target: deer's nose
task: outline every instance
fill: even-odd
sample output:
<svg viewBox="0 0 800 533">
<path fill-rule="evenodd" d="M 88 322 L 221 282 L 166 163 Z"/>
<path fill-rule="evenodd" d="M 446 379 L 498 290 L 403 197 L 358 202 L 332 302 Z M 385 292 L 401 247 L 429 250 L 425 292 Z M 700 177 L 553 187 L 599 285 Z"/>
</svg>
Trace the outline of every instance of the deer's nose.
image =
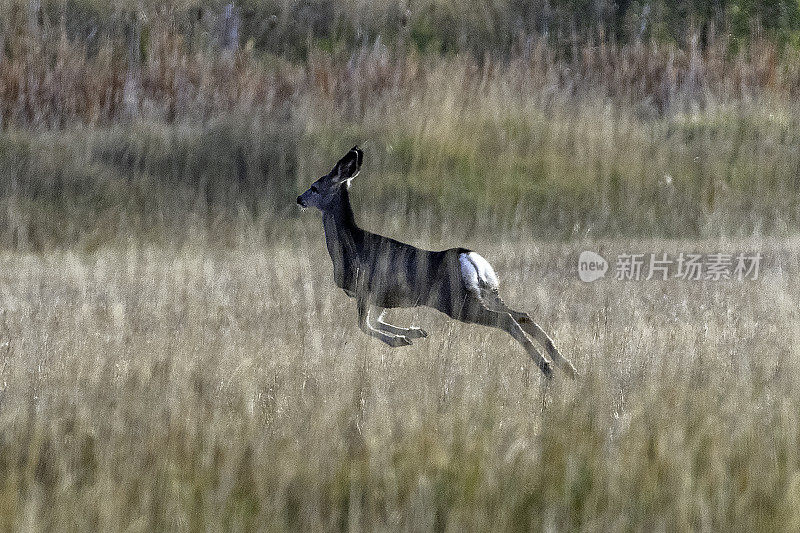
<svg viewBox="0 0 800 533">
<path fill-rule="evenodd" d="M 303 201 L 301 196 L 298 196 L 297 199 L 297 204 L 301 206 L 302 207 L 306 207 L 305 202 Z"/>
</svg>

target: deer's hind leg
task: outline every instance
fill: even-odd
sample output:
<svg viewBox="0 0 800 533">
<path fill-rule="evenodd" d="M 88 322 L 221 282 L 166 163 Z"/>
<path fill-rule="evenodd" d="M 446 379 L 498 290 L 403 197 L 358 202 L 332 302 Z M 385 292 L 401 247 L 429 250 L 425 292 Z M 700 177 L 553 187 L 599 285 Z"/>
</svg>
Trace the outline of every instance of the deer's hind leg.
<svg viewBox="0 0 800 533">
<path fill-rule="evenodd" d="M 415 339 L 427 337 L 428 333 L 423 329 L 416 327 L 403 328 L 386 323 L 382 321 L 382 317 L 385 311 L 383 308 L 377 308 L 379 311 L 378 317 L 375 323 L 376 328 L 387 333 L 404 336 L 410 339 Z"/>
<path fill-rule="evenodd" d="M 544 346 L 547 353 L 555 363 L 559 365 L 568 376 L 574 380 L 577 376 L 577 371 L 573 364 L 565 357 L 561 354 L 555 346 L 553 341 L 542 328 L 525 313 L 521 313 L 517 320 L 523 330 L 534 338 L 538 342 Z"/>
<path fill-rule="evenodd" d="M 561 368 L 569 377 L 573 379 L 577 377 L 577 371 L 570 361 L 561 354 L 550 337 L 527 313 L 511 309 L 504 303 L 496 289 L 495 289 L 481 299 L 491 308 L 500 311 L 504 311 L 510 314 L 526 333 L 528 334 L 545 348 L 547 354 L 554 363 L 558 364 Z"/>
<path fill-rule="evenodd" d="M 460 321 L 494 327 L 505 331 L 521 344 L 533 361 L 547 378 L 552 378 L 552 369 L 549 363 L 541 354 L 526 335 L 521 326 L 509 312 L 488 308 L 477 295 L 469 294 L 462 309 L 462 313 L 457 317 Z"/>
</svg>

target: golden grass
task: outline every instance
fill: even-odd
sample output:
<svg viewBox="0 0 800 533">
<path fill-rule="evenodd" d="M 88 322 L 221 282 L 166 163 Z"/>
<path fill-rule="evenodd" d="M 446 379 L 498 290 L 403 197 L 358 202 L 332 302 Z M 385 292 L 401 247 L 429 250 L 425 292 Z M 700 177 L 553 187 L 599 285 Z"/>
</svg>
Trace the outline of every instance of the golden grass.
<svg viewBox="0 0 800 533">
<path fill-rule="evenodd" d="M 221 252 L 201 239 L 179 248 L 152 247 L 137 240 L 86 254 L 70 250 L 39 255 L 5 252 L 0 257 L 1 356 L 0 443 L 0 520 L 4 529 L 157 530 L 523 529 L 592 530 L 794 530 L 800 522 L 799 410 L 796 241 L 602 241 L 562 244 L 488 237 L 461 243 L 404 238 L 431 247 L 467 244 L 491 259 L 501 277 L 507 302 L 534 313 L 582 373 L 574 384 L 558 379 L 546 388 L 518 345 L 502 332 L 455 323 L 428 309 L 393 312 L 394 322 L 424 325 L 432 335 L 409 348 L 392 350 L 358 331 L 353 303 L 334 287 L 316 219 L 266 246 L 255 228 L 242 232 L 237 246 Z M 745 282 L 579 282 L 575 270 L 578 253 L 586 247 L 610 255 L 625 251 L 759 250 L 767 257 L 760 280 Z"/>
<path fill-rule="evenodd" d="M 447 44 L 432 33 L 426 54 L 400 39 L 387 46 L 372 40 L 354 48 L 303 33 L 303 60 L 264 53 L 277 43 L 252 43 L 227 56 L 180 24 L 196 0 L 166 4 L 165 17 L 138 19 L 140 62 L 132 62 L 118 23 L 131 14 L 110 2 L 93 43 L 57 25 L 48 10 L 36 30 L 23 18 L 4 21 L 0 75 L 0 529 L 136 531 L 189 530 L 797 530 L 800 526 L 798 315 L 798 137 L 800 72 L 793 57 L 758 39 L 738 51 L 721 35 L 681 48 L 660 43 L 577 45 L 565 56 L 535 36 L 504 54 L 436 54 Z M 293 197 L 356 142 L 367 151 L 364 171 L 352 189 L 357 217 L 370 228 L 427 248 L 467 245 L 487 256 L 499 272 L 506 302 L 531 312 L 579 368 L 580 380 L 545 385 L 518 345 L 501 332 L 455 323 L 428 309 L 392 312 L 391 321 L 424 326 L 432 335 L 405 349 L 391 350 L 357 330 L 354 304 L 335 288 L 315 214 L 296 215 Z M 579 282 L 576 257 L 586 248 L 611 257 L 618 252 L 761 251 L 767 259 L 760 280 L 743 282 Z M 439 2 L 438 19 L 454 9 L 463 23 L 475 23 L 452 2 Z M 391 5 L 383 2 L 375 10 L 378 25 L 391 23 Z"/>
</svg>

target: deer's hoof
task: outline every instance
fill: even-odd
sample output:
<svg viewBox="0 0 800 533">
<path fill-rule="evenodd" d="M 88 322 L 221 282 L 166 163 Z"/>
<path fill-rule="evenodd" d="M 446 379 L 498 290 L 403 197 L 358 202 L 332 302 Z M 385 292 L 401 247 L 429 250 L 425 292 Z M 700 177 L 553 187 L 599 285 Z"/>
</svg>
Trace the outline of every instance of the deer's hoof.
<svg viewBox="0 0 800 533">
<path fill-rule="evenodd" d="M 544 376 L 548 379 L 552 379 L 553 373 L 553 371 L 551 365 L 547 362 L 543 362 L 539 367 Z"/>
<path fill-rule="evenodd" d="M 410 328 L 408 333 L 405 335 L 409 338 L 424 338 L 428 336 L 428 333 L 424 330 L 420 328 Z"/>
<path fill-rule="evenodd" d="M 390 339 L 389 344 L 392 347 L 400 347 L 405 346 L 412 345 L 411 340 L 405 336 L 399 335 Z"/>
<path fill-rule="evenodd" d="M 578 373 L 576 369 L 569 361 L 565 361 L 564 365 L 563 366 L 563 370 L 568 377 L 573 380 L 577 378 L 578 377 Z"/>
</svg>

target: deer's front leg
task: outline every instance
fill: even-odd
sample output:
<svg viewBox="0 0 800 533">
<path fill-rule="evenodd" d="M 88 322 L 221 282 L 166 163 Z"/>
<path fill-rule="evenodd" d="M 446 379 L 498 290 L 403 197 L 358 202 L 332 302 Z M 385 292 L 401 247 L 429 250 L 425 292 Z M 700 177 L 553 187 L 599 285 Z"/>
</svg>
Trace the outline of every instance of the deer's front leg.
<svg viewBox="0 0 800 533">
<path fill-rule="evenodd" d="M 380 311 L 375 326 L 382 331 L 395 335 L 401 335 L 411 339 L 423 338 L 428 336 L 428 334 L 425 330 L 416 327 L 404 328 L 389 324 L 382 321 L 382 317 L 385 310 L 379 307 Z"/>
<path fill-rule="evenodd" d="M 377 329 L 370 324 L 369 317 L 369 306 L 364 300 L 358 300 L 358 320 L 360 329 L 368 335 L 377 338 L 392 347 L 408 346 L 412 344 L 408 337 L 403 335 L 397 335 Z"/>
</svg>

